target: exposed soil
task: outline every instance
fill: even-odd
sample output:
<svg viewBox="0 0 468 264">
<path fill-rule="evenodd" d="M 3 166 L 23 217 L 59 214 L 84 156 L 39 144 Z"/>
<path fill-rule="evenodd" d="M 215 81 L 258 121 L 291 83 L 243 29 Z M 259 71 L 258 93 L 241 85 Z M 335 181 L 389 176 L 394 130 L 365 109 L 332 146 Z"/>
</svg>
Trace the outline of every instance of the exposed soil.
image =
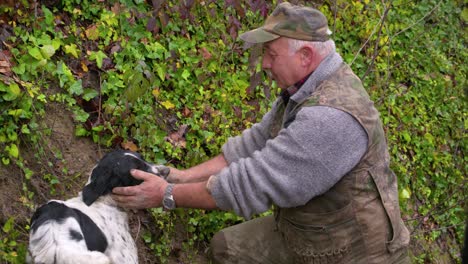
<svg viewBox="0 0 468 264">
<path fill-rule="evenodd" d="M 77 195 L 87 181 L 89 173 L 98 160 L 109 150 L 101 148 L 87 138 L 79 138 L 74 136 L 74 123 L 72 114 L 59 104 L 48 103 L 44 120 L 40 121 L 41 140 L 35 145 L 21 146 L 21 155 L 25 158 L 24 163 L 35 172 L 30 180 L 26 180 L 23 172 L 15 166 L 0 165 L 0 204 L 1 208 L 0 221 L 0 227 L 11 217 L 15 218 L 16 228 L 22 233 L 17 243 L 27 243 L 29 233 L 24 229 L 33 213 L 33 209 L 51 199 L 58 199 L 65 200 Z M 130 226 L 136 240 L 139 252 L 140 263 L 159 263 L 149 247 L 144 242 L 141 235 L 146 231 L 156 235 L 161 232 L 148 212 L 144 211 L 129 212 Z M 183 252 L 182 245 L 187 236 L 182 225 L 175 220 L 176 234 L 172 241 L 171 252 L 167 263 L 208 263 L 204 248 L 195 252 Z M 28 191 L 35 194 L 29 199 L 27 194 L 24 190 L 23 185 L 27 187 Z M 59 184 L 50 184 L 54 176 L 58 180 Z M 40 155 L 38 149 L 42 149 L 44 154 Z"/>
</svg>

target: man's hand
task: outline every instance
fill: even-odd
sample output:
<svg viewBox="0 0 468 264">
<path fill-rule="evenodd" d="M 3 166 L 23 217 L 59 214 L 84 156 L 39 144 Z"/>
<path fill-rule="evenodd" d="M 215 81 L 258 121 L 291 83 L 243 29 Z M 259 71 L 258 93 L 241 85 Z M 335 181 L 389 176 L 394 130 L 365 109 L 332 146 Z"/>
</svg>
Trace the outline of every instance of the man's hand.
<svg viewBox="0 0 468 264">
<path fill-rule="evenodd" d="M 185 171 L 170 167 L 170 171 L 166 178 L 165 179 L 170 183 L 183 183 L 190 182 L 187 174 Z"/>
<path fill-rule="evenodd" d="M 117 202 L 119 206 L 126 208 L 139 209 L 161 207 L 164 194 L 164 192 L 168 184 L 164 179 L 153 174 L 149 173 L 139 170 L 132 170 L 131 173 L 134 178 L 139 179 L 144 181 L 140 185 L 127 187 L 117 187 L 113 189 L 113 193 L 112 198 Z"/>
<path fill-rule="evenodd" d="M 167 180 L 168 182 L 173 183 L 193 183 L 204 182 L 208 180 L 210 176 L 218 173 L 228 165 L 222 153 L 219 155 L 203 163 L 185 170 L 181 170 L 171 167 L 167 167 L 160 164 L 161 170 L 160 176 Z"/>
</svg>

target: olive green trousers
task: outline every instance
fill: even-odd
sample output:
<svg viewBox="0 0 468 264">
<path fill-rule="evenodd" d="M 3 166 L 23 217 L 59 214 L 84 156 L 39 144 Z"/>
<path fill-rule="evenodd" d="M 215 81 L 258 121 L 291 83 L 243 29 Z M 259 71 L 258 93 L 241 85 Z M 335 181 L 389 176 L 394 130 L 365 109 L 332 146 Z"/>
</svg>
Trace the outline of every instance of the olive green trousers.
<svg viewBox="0 0 468 264">
<path fill-rule="evenodd" d="M 275 221 L 273 216 L 268 216 L 257 218 L 222 230 L 215 235 L 211 241 L 211 251 L 213 263 L 225 264 L 230 263 L 292 263 L 280 232 L 277 230 Z"/>
<path fill-rule="evenodd" d="M 211 241 L 210 249 L 211 253 L 212 263 L 226 264 L 243 263 L 249 264 L 264 263 L 264 264 L 271 263 L 283 264 L 292 263 L 304 263 L 301 261 L 294 261 L 294 256 L 288 249 L 286 243 L 281 234 L 278 230 L 273 216 L 267 216 L 258 218 L 233 226 L 226 228 L 215 234 Z M 399 253 L 398 261 L 393 262 L 398 264 L 405 263 L 411 263 L 406 250 Z M 328 261 L 313 261 L 313 263 L 325 263 L 330 264 Z M 361 263 L 367 263 L 364 259 Z"/>
</svg>

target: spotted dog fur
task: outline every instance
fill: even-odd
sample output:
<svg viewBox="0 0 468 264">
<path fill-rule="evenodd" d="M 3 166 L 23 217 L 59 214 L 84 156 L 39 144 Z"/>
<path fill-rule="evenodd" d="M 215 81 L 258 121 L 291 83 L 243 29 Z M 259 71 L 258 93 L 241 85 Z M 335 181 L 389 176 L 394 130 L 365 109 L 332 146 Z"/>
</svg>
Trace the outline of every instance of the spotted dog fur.
<svg viewBox="0 0 468 264">
<path fill-rule="evenodd" d="M 106 154 L 93 169 L 88 182 L 78 196 L 65 201 L 53 200 L 37 209 L 31 220 L 31 228 L 28 252 L 27 263 L 39 263 L 43 264 L 56 263 L 65 264 L 72 263 L 77 264 L 138 263 L 137 249 L 129 230 L 127 213 L 114 202 L 110 195 L 113 187 L 138 185 L 141 181 L 134 178 L 128 173 L 132 169 L 138 169 L 161 176 L 166 176 L 169 172 L 168 167 L 151 164 L 142 159 L 140 155 L 129 151 L 118 150 Z"/>
</svg>

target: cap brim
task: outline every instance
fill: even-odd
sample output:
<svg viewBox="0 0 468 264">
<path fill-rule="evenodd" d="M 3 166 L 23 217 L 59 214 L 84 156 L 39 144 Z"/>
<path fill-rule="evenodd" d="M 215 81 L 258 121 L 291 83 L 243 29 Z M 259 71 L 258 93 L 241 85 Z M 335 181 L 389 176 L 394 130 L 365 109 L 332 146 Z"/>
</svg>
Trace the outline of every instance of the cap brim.
<svg viewBox="0 0 468 264">
<path fill-rule="evenodd" d="M 239 36 L 239 38 L 246 42 L 251 43 L 263 43 L 271 41 L 276 39 L 280 37 L 279 35 L 273 34 L 264 30 L 263 28 L 258 28 L 244 33 Z"/>
</svg>

